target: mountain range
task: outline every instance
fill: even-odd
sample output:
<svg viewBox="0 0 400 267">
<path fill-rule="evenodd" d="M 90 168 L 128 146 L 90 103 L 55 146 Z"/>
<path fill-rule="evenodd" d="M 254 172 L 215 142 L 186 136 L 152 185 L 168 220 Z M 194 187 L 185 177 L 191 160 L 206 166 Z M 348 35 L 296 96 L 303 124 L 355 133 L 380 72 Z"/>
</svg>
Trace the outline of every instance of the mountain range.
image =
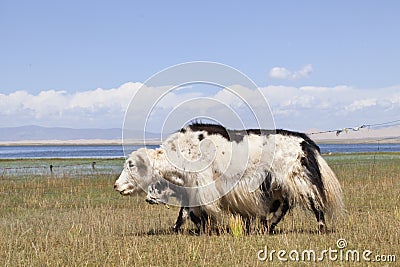
<svg viewBox="0 0 400 267">
<path fill-rule="evenodd" d="M 9 127 L 0 128 L 0 142 L 30 141 L 45 140 L 116 140 L 122 140 L 122 129 L 118 128 L 100 129 L 89 128 L 85 129 L 78 129 L 62 127 L 46 127 L 30 125 L 31 126 Z M 143 139 L 143 131 L 130 131 L 126 132 L 130 139 Z M 150 139 L 155 139 L 159 138 L 159 134 L 150 133 L 146 132 L 146 137 Z"/>
</svg>

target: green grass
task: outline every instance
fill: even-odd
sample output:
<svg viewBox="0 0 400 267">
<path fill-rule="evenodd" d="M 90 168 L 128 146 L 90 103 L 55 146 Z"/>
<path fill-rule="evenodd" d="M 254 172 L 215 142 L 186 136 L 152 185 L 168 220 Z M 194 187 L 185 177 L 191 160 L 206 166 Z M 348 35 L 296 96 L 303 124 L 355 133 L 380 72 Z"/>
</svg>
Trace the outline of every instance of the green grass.
<svg viewBox="0 0 400 267">
<path fill-rule="evenodd" d="M 122 168 L 122 159 L 102 160 L 93 172 L 87 159 L 69 160 L 54 159 L 24 161 L 24 166 L 64 166 L 51 174 L 43 167 L 46 171 L 11 169 L 22 165 L 20 160 L 0 161 L 0 170 L 11 167 L 0 176 L 0 265 L 5 266 L 183 266 L 262 266 L 272 265 L 269 261 L 258 261 L 257 252 L 267 246 L 268 250 L 301 250 L 312 249 L 318 252 L 331 248 L 336 249 L 336 241 L 340 238 L 345 238 L 348 244 L 346 249 L 371 250 L 372 254 L 397 255 L 397 265 L 400 259 L 400 153 L 380 154 L 348 154 L 326 155 L 325 157 L 337 175 L 344 189 L 346 214 L 334 224 L 329 223 L 330 233 L 318 235 L 316 222 L 312 215 L 298 210 L 291 211 L 278 226 L 278 233 L 274 235 L 263 234 L 257 222 L 253 223 L 251 236 L 243 234 L 240 223 L 229 226 L 230 215 L 224 218 L 225 228 L 233 227 L 236 232 L 222 231 L 220 235 L 215 234 L 198 236 L 191 235 L 194 225 L 187 224 L 182 234 L 173 234 L 170 230 L 178 213 L 178 207 L 153 206 L 146 203 L 143 195 L 132 197 L 121 197 L 111 186 Z M 396 263 L 376 263 L 336 261 L 325 260 L 319 266 L 396 266 Z M 317 264 L 313 262 L 290 262 L 295 266 L 307 266 Z M 287 266 L 275 256 L 273 264 Z M 76 168 L 71 165 L 82 166 Z"/>
</svg>

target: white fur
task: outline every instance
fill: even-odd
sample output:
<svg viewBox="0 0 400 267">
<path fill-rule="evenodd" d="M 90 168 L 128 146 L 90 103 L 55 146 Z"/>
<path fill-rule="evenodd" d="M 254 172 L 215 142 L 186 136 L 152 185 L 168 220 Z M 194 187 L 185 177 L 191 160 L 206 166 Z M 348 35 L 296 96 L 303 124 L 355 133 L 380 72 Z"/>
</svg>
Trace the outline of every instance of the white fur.
<svg viewBox="0 0 400 267">
<path fill-rule="evenodd" d="M 160 176 L 157 171 L 158 167 L 153 165 L 158 162 L 164 162 L 159 160 L 160 156 L 163 152 L 160 150 L 148 149 L 142 148 L 138 150 L 131 153 L 128 158 L 125 162 L 124 167 L 119 177 L 116 181 L 114 185 L 114 189 L 119 192 L 123 195 L 131 195 L 142 191 L 146 191 L 149 185 L 156 183 Z"/>
</svg>

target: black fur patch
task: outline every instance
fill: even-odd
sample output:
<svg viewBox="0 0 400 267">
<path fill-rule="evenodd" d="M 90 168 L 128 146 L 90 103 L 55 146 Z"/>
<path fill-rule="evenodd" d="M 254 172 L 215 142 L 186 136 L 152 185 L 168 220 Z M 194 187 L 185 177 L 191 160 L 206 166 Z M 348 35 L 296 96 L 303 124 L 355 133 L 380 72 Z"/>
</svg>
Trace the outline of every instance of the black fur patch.
<svg viewBox="0 0 400 267">
<path fill-rule="evenodd" d="M 205 131 L 210 135 L 214 135 L 218 134 L 230 141 L 229 135 L 227 129 L 221 125 L 213 124 L 194 123 L 194 124 L 189 125 L 188 128 L 193 131 Z M 184 131 L 182 130 L 180 131 L 184 133 Z"/>
<path fill-rule="evenodd" d="M 280 206 L 281 204 L 282 203 L 278 200 L 275 200 L 272 204 L 271 208 L 270 209 L 271 214 L 272 212 L 276 212 Z"/>
<path fill-rule="evenodd" d="M 265 176 L 265 178 L 263 182 L 260 186 L 260 190 L 262 191 L 264 196 L 267 198 L 269 198 L 271 195 L 271 182 L 272 180 L 271 173 L 266 171 Z"/>
<path fill-rule="evenodd" d="M 324 214 L 323 211 L 317 209 L 315 206 L 313 199 L 310 198 L 309 201 L 310 199 L 311 208 L 314 213 L 315 216 L 318 222 L 325 222 Z"/>
<path fill-rule="evenodd" d="M 190 211 L 189 215 L 191 220 L 194 224 L 199 225 L 201 224 L 201 218 L 200 218 L 195 215 L 194 215 L 193 211 Z"/>
<path fill-rule="evenodd" d="M 316 151 L 314 146 L 305 141 L 304 140 L 301 144 L 302 149 L 305 155 L 305 156 L 301 158 L 301 164 L 309 171 L 310 175 L 310 180 L 312 184 L 316 185 L 322 197 L 325 197 L 324 192 L 324 188 L 322 180 L 321 174 L 316 156 L 317 151 Z"/>
<path fill-rule="evenodd" d="M 216 124 L 194 123 L 188 126 L 187 127 L 192 131 L 205 131 L 210 135 L 221 135 L 221 136 L 229 141 L 241 142 L 243 140 L 244 136 L 251 134 L 255 134 L 259 135 L 263 134 L 267 131 L 265 130 L 254 129 L 242 130 L 230 130 L 220 125 Z M 180 132 L 184 133 L 186 128 L 182 128 Z M 268 131 L 269 133 L 273 133 L 275 131 Z"/>
<path fill-rule="evenodd" d="M 201 133 L 198 137 L 199 141 L 203 140 L 204 139 L 204 135 L 202 134 Z"/>
<path fill-rule="evenodd" d="M 183 212 L 186 208 L 185 207 L 181 207 L 179 212 L 177 220 L 175 224 L 172 229 L 173 231 L 177 233 L 182 225 L 183 223 Z"/>
</svg>

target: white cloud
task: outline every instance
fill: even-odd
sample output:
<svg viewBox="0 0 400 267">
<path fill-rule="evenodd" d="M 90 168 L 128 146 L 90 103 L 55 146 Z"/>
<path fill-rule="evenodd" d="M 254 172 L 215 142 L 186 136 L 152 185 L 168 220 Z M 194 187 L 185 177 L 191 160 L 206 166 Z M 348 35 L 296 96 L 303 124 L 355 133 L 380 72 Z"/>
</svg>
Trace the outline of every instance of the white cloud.
<svg viewBox="0 0 400 267">
<path fill-rule="evenodd" d="M 95 90 L 89 91 L 79 92 L 71 96 L 68 105 L 68 107 L 72 109 L 77 108 L 81 108 L 91 110 L 95 110 L 103 108 L 107 108 L 118 109 L 124 111 L 128 105 L 131 99 L 135 92 L 141 85 L 140 83 L 127 83 L 117 88 L 109 89 L 105 89 L 99 88 Z"/>
<path fill-rule="evenodd" d="M 342 128 L 354 125 L 393 120 L 399 119 L 400 109 L 399 95 L 400 89 L 400 85 L 387 88 L 361 89 L 341 85 L 343 86 L 325 87 L 316 87 L 312 86 L 302 87 L 271 86 L 260 88 L 269 101 L 278 128 L 307 129 L 311 128 L 328 129 Z"/>
<path fill-rule="evenodd" d="M 36 118 L 40 119 L 41 118 L 46 118 L 49 116 L 57 116 L 57 117 L 61 116 L 63 112 L 63 108 L 68 104 L 68 97 L 65 91 L 58 91 L 51 90 L 47 91 L 41 91 L 38 95 L 34 96 L 26 94 L 26 99 L 23 100 L 23 110 L 24 110 L 30 113 Z"/>
<path fill-rule="evenodd" d="M 378 105 L 377 104 L 377 99 L 373 99 L 375 98 L 371 99 L 363 99 L 352 101 L 354 102 L 344 108 L 349 111 L 354 111 L 370 107 Z"/>
<path fill-rule="evenodd" d="M 277 127 L 299 130 L 305 130 L 310 128 L 327 129 L 332 129 L 398 119 L 400 112 L 400 85 L 385 88 L 361 89 L 343 85 L 328 87 L 306 86 L 301 87 L 287 86 L 267 86 L 260 89 L 271 107 Z M 6 94 L 0 94 L 0 127 L 15 126 L 35 124 L 45 126 L 62 126 L 78 128 L 94 127 L 101 128 L 122 127 L 125 111 L 133 96 L 142 85 L 141 83 L 126 83 L 116 88 L 106 89 L 101 88 L 74 93 L 53 90 L 43 91 L 35 95 L 22 91 Z M 227 124 L 240 127 L 237 122 L 237 115 L 246 122 L 251 120 L 251 111 L 241 98 L 227 90 L 194 90 L 189 88 L 167 93 L 155 107 L 151 125 L 160 128 L 171 111 L 169 120 L 179 122 L 194 118 L 198 115 L 217 118 Z M 145 107 L 154 102 L 153 97 L 154 92 L 151 88 L 143 87 L 142 100 L 137 102 L 133 112 L 129 117 L 132 126 L 135 126 L 148 115 Z M 259 109 L 264 101 L 262 96 L 253 90 L 235 85 L 235 92 L 244 97 L 254 109 L 254 105 L 262 114 L 269 115 L 268 107 L 264 106 Z M 197 100 L 204 97 L 208 97 L 216 101 Z M 231 116 L 233 111 L 236 117 Z"/>
<path fill-rule="evenodd" d="M 278 79 L 291 80 L 305 78 L 309 77 L 313 70 L 312 64 L 308 64 L 301 68 L 300 70 L 296 71 L 291 71 L 286 68 L 282 67 L 275 67 L 270 70 L 269 75 L 270 78 Z"/>
<path fill-rule="evenodd" d="M 275 67 L 270 70 L 269 75 L 271 78 L 280 79 L 290 79 L 292 76 L 292 72 L 287 69 L 283 67 Z"/>
<path fill-rule="evenodd" d="M 100 89 L 92 90 L 70 94 L 65 91 L 57 91 L 53 90 L 43 91 L 36 95 L 33 95 L 25 91 L 19 91 L 6 95 L 0 93 L 0 127 L 36 124 L 46 126 L 64 126 L 80 128 L 89 127 L 120 127 L 122 123 L 124 113 L 132 96 L 141 84 L 139 83 L 127 83 L 117 88 L 109 89 Z"/>
</svg>

